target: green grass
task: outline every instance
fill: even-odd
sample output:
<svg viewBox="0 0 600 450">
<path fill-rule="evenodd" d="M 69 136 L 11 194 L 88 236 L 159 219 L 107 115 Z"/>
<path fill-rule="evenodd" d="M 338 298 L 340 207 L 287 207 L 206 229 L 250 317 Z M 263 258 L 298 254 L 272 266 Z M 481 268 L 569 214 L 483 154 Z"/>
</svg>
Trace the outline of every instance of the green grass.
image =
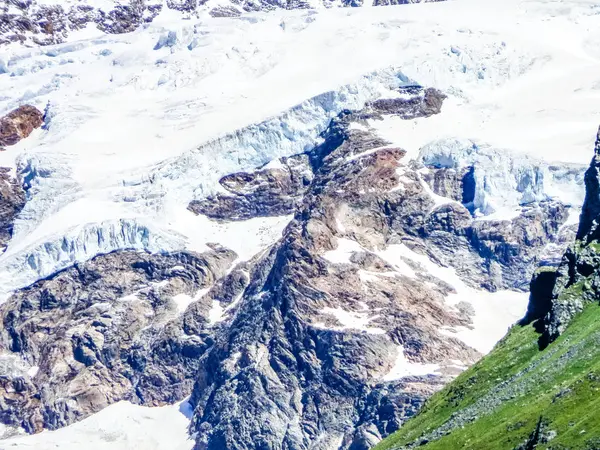
<svg viewBox="0 0 600 450">
<path fill-rule="evenodd" d="M 510 387 L 520 386 L 522 389 L 493 409 L 482 407 L 477 414 L 477 419 L 468 423 L 462 428 L 453 429 L 449 434 L 418 448 L 430 450 L 471 449 L 509 450 L 524 442 L 535 428 L 541 416 L 548 424 L 547 429 L 556 432 L 556 437 L 546 444 L 538 445 L 535 449 L 600 449 L 600 306 L 592 302 L 571 323 L 563 335 L 543 351 L 539 351 L 537 344 L 538 335 L 532 326 L 514 326 L 490 354 L 429 400 L 419 415 L 409 421 L 396 433 L 376 446 L 374 450 L 388 450 L 417 440 L 449 420 L 452 414 L 460 411 L 487 395 L 504 380 L 515 378 Z M 573 286 L 569 293 L 574 294 L 583 287 Z M 515 377 L 517 373 L 527 368 L 527 372 Z"/>
<path fill-rule="evenodd" d="M 592 249 L 594 252 L 599 253 L 600 253 L 600 243 L 596 242 L 598 241 L 594 241 L 587 245 L 587 247 Z"/>
</svg>

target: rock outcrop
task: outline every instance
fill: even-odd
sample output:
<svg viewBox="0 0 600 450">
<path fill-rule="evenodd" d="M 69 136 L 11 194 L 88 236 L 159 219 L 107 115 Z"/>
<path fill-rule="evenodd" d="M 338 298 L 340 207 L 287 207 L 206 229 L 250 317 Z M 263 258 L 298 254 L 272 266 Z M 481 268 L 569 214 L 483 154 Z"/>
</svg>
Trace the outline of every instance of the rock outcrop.
<svg viewBox="0 0 600 450">
<path fill-rule="evenodd" d="M 26 199 L 26 194 L 19 175 L 15 175 L 13 169 L 6 167 L 0 167 L 0 252 L 4 251 L 13 234 L 14 224 L 15 219 L 25 205 Z M 23 105 L 0 118 L 0 151 L 5 150 L 5 146 L 13 145 L 28 137 L 32 132 L 43 124 L 43 113 L 33 106 L 29 105 Z"/>
<path fill-rule="evenodd" d="M 577 236 L 577 240 L 583 240 L 588 243 L 598 238 L 599 233 L 598 229 L 600 213 L 600 127 L 596 137 L 594 151 L 594 155 L 589 167 L 585 175 L 586 196 L 582 209 Z"/>
<path fill-rule="evenodd" d="M 282 241 L 257 263 L 231 325 L 219 336 L 200 368 L 191 401 L 195 407 L 193 426 L 198 435 L 197 449 L 314 448 L 344 448 L 367 449 L 373 441 L 395 429 L 416 411 L 426 397 L 439 388 L 450 372 L 451 360 L 473 361 L 478 353 L 458 340 L 439 334 L 441 327 L 468 326 L 469 319 L 445 307 L 442 297 L 453 288 L 442 283 L 435 287 L 428 287 L 425 282 L 430 276 L 416 264 L 407 274 L 377 254 L 376 247 L 385 247 L 389 236 L 402 237 L 386 223 L 386 201 L 402 201 L 407 212 L 422 208 L 425 212 L 433 205 L 417 178 L 405 182 L 406 190 L 394 190 L 401 182 L 397 169 L 406 153 L 402 149 L 382 146 L 383 142 L 367 133 L 348 129 L 353 115 L 347 112 L 332 125 L 323 145 L 310 154 L 313 177 L 293 221 L 286 230 Z M 438 363 L 439 375 L 409 375 L 390 385 L 382 380 L 393 368 L 397 358 L 408 358 L 427 373 L 425 361 Z M 341 132 L 344 136 L 339 147 L 331 144 L 336 142 Z"/>
<path fill-rule="evenodd" d="M 23 208 L 26 201 L 26 195 L 19 178 L 11 176 L 11 168 L 0 167 L 0 248 L 4 251 L 13 234 L 14 222 L 16 217 Z"/>
<path fill-rule="evenodd" d="M 586 303 L 596 301 L 600 293 L 600 159 L 600 128 L 596 140 L 593 159 L 585 175 L 586 194 L 580 217 L 579 227 L 577 231 L 575 244 L 569 247 L 564 254 L 560 265 L 553 275 L 551 285 L 544 287 L 545 295 L 532 296 L 530 310 L 536 310 L 544 313 L 530 316 L 530 320 L 541 319 L 540 326 L 543 330 L 539 345 L 543 348 L 560 336 L 576 314 L 583 310 Z"/>
<path fill-rule="evenodd" d="M 294 212 L 311 182 L 313 176 L 308 155 L 299 155 L 288 158 L 282 158 L 277 167 L 261 169 L 252 173 L 238 173 L 225 176 L 219 181 L 228 194 L 219 194 L 215 196 L 210 196 L 200 201 L 192 201 L 188 207 L 193 213 L 205 215 L 213 219 L 230 221 L 235 220 L 245 220 L 255 217 L 286 215 Z"/>
<path fill-rule="evenodd" d="M 233 5 L 229 6 L 222 6 L 214 8 L 208 13 L 213 17 L 238 17 L 243 13 Z"/>
<path fill-rule="evenodd" d="M 408 120 L 420 117 L 429 117 L 436 114 L 439 114 L 446 96 L 437 89 L 431 88 L 423 90 L 418 87 L 405 89 L 405 93 L 409 96 L 405 98 L 402 97 L 389 99 L 381 99 L 377 100 L 370 105 L 371 109 L 376 113 L 384 115 L 399 115 L 404 119 Z"/>
<path fill-rule="evenodd" d="M 189 394 L 203 352 L 213 344 L 209 316 L 212 305 L 209 295 L 201 296 L 188 315 L 186 307 L 202 289 L 209 290 L 227 272 L 236 256 L 234 252 L 215 245 L 213 250 L 200 254 L 184 253 L 157 255 L 128 251 L 99 256 L 86 263 L 76 265 L 20 291 L 0 306 L 2 329 L 0 333 L 0 354 L 13 368 L 0 376 L 0 419 L 3 423 L 21 427 L 30 432 L 38 432 L 45 428 L 54 429 L 81 419 L 122 398 L 148 405 L 172 403 Z"/>
<path fill-rule="evenodd" d="M 285 199 L 303 197 L 294 218 L 277 247 L 258 261 L 230 327 L 216 338 L 215 346 L 204 356 L 191 400 L 195 407 L 193 429 L 197 434 L 197 449 L 316 448 L 367 449 L 414 414 L 429 395 L 454 374 L 451 361 L 472 361 L 478 353 L 441 331 L 467 325 L 472 311 L 468 303 L 449 310 L 442 299 L 455 288 L 429 273 L 420 256 L 456 270 L 470 285 L 489 289 L 523 287 L 549 242 L 557 243 L 568 209 L 556 200 L 524 205 L 520 215 L 511 220 L 476 220 L 469 210 L 473 191 L 472 168 L 451 172 L 403 160 L 406 153 L 362 129 L 366 119 L 392 113 L 408 118 L 429 116 L 431 103 L 424 101 L 421 89 L 409 89 L 412 100 L 373 103 L 360 112 L 343 112 L 323 136 L 323 144 L 307 154 L 312 173 L 308 187 L 300 182 L 294 190 L 284 189 Z M 280 214 L 286 208 L 256 211 L 255 180 L 264 192 L 282 193 L 279 168 L 261 168 L 253 175 L 244 173 L 223 179 L 221 183 L 229 191 L 235 179 L 236 210 L 229 195 L 212 197 L 210 202 L 192 203 L 191 209 L 210 207 L 217 219 L 237 220 L 241 214 Z M 433 362 L 437 376 L 408 374 L 393 382 L 393 348 L 398 350 L 397 360 L 411 361 L 422 369 Z"/>
<path fill-rule="evenodd" d="M 21 140 L 29 136 L 33 130 L 39 128 L 43 123 L 43 113 L 33 106 L 29 105 L 23 105 L 0 118 L 0 150 L 5 146 L 13 145 L 17 143 Z"/>
<path fill-rule="evenodd" d="M 133 31 L 143 24 L 152 21 L 159 13 L 163 6 L 160 2 L 156 3 L 148 3 L 143 0 L 132 0 L 122 4 L 114 4 L 112 9 L 104 9 L 83 3 L 66 4 L 39 4 L 35 2 L 12 2 L 10 10 L 0 14 L 0 44 L 15 42 L 27 43 L 30 39 L 36 45 L 50 45 L 64 42 L 71 32 L 81 30 L 92 24 L 105 33 L 123 33 Z M 177 5 L 173 4 L 171 9 L 177 9 Z"/>
</svg>

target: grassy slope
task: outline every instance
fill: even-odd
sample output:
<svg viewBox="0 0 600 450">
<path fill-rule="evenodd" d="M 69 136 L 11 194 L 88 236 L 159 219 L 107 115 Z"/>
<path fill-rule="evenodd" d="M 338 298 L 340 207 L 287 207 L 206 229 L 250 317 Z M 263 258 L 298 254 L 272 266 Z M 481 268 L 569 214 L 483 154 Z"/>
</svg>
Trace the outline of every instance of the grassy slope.
<svg viewBox="0 0 600 450">
<path fill-rule="evenodd" d="M 535 449 L 600 449 L 600 306 L 591 303 L 575 319 L 560 338 L 543 351 L 538 350 L 537 341 L 538 335 L 532 326 L 515 326 L 490 354 L 429 400 L 420 414 L 408 422 L 395 434 L 380 443 L 374 450 L 393 449 L 422 438 L 446 422 L 454 423 L 464 415 L 467 420 L 444 436 L 417 448 L 430 450 L 473 449 L 512 449 L 527 440 L 541 417 L 550 424 L 547 429 L 555 431 L 557 436 L 546 444 L 538 445 Z"/>
</svg>

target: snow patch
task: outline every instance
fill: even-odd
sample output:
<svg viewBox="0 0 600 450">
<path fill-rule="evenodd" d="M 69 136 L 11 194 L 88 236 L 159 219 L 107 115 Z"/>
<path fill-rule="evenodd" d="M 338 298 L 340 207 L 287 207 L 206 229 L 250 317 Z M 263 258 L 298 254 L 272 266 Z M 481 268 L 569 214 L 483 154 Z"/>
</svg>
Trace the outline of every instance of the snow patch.
<svg viewBox="0 0 600 450">
<path fill-rule="evenodd" d="M 34 449 L 39 450 L 49 450 L 53 449 L 74 450 L 83 448 L 91 450 L 128 450 L 132 449 L 155 450 L 171 449 L 176 450 L 191 450 L 194 446 L 194 442 L 187 433 L 190 422 L 190 407 L 186 401 L 173 405 L 161 407 L 145 407 L 121 401 L 105 408 L 101 411 L 81 421 L 55 431 L 44 431 L 38 434 L 11 438 L 2 441 L 2 447 L 18 450 Z"/>
<path fill-rule="evenodd" d="M 384 334 L 387 332 L 381 328 L 371 327 L 367 325 L 379 316 L 373 316 L 369 316 L 370 311 L 364 310 L 359 312 L 347 311 L 341 308 L 334 308 L 326 307 L 321 310 L 321 314 L 332 315 L 343 325 L 340 327 L 332 327 L 327 329 L 337 330 L 335 331 L 355 330 L 368 333 L 369 334 Z M 322 328 L 326 328 L 321 324 L 317 324 L 317 327 Z"/>
<path fill-rule="evenodd" d="M 33 366 L 29 363 L 21 358 L 18 354 L 0 351 L 0 374 L 9 376 L 10 377 L 17 377 L 26 375 L 31 378 L 35 376 L 39 369 L 37 366 Z"/>
<path fill-rule="evenodd" d="M 203 297 L 210 289 L 210 287 L 209 287 L 198 290 L 194 296 L 191 296 L 187 294 L 183 293 L 178 294 L 172 297 L 177 309 L 178 313 L 181 314 L 185 312 L 189 305 L 195 302 Z M 178 267 L 184 267 L 180 266 L 175 266 Z"/>
<path fill-rule="evenodd" d="M 356 252 L 364 252 L 365 250 L 355 241 L 345 238 L 341 238 L 337 237 L 337 248 L 326 252 L 322 255 L 325 259 L 332 263 L 337 264 L 349 264 L 351 256 Z"/>
<path fill-rule="evenodd" d="M 445 299 L 449 305 L 455 305 L 461 302 L 469 303 L 474 309 L 475 313 L 471 318 L 473 323 L 470 328 L 465 327 L 447 328 L 440 330 L 443 334 L 457 338 L 483 354 L 489 353 L 500 339 L 506 334 L 509 328 L 525 315 L 529 297 L 528 293 L 505 290 L 492 293 L 461 286 L 456 294 L 451 294 Z"/>
<path fill-rule="evenodd" d="M 425 364 L 412 362 L 406 358 L 403 346 L 399 345 L 397 349 L 397 356 L 394 365 L 388 373 L 382 377 L 382 381 L 392 381 L 400 379 L 407 376 L 419 376 L 431 374 L 435 374 L 439 370 L 440 366 L 437 364 Z"/>
<path fill-rule="evenodd" d="M 209 325 L 212 326 L 222 321 L 224 318 L 225 309 L 221 306 L 221 302 L 217 300 L 213 300 L 211 308 L 208 315 Z"/>
<path fill-rule="evenodd" d="M 455 289 L 456 293 L 448 295 L 445 300 L 449 307 L 453 307 L 459 303 L 466 302 L 472 306 L 475 313 L 471 316 L 472 326 L 468 328 L 464 327 L 448 328 L 440 330 L 444 334 L 458 338 L 471 347 L 484 354 L 488 353 L 498 341 L 516 321 L 523 317 L 526 311 L 529 294 L 520 292 L 505 290 L 492 293 L 484 290 L 477 290 L 468 286 L 462 281 L 453 268 L 438 266 L 425 255 L 418 254 L 402 244 L 395 244 L 390 246 L 378 254 L 390 263 L 397 262 L 403 258 L 407 258 L 419 264 L 425 272 L 447 283 Z"/>
<path fill-rule="evenodd" d="M 194 302 L 194 298 L 189 295 L 184 293 L 180 293 L 172 297 L 172 299 L 174 302 L 176 306 L 177 310 L 180 314 L 184 312 L 190 304 Z"/>
</svg>

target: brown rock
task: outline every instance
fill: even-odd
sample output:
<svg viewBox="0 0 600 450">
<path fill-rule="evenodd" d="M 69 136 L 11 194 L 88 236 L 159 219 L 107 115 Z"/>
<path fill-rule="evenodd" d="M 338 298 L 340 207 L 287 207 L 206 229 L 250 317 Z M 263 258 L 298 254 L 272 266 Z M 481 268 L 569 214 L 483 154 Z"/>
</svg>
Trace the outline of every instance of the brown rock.
<svg viewBox="0 0 600 450">
<path fill-rule="evenodd" d="M 0 167 L 0 251 L 1 253 L 11 238 L 12 239 L 14 223 L 16 217 L 24 207 L 26 201 L 26 197 L 20 180 L 11 175 L 10 169 L 6 167 Z"/>
<path fill-rule="evenodd" d="M 447 96 L 437 89 L 429 88 L 423 90 L 419 87 L 407 87 L 400 92 L 412 94 L 419 93 L 409 98 L 385 98 L 374 101 L 370 106 L 376 113 L 398 115 L 407 120 L 413 119 L 419 117 L 428 117 L 440 113 L 443 103 Z"/>
<path fill-rule="evenodd" d="M 40 127 L 43 122 L 43 113 L 33 106 L 29 105 L 22 105 L 5 116 L 0 119 L 0 146 L 7 146 L 16 144 L 21 140 L 29 136 L 33 130 Z"/>
</svg>

